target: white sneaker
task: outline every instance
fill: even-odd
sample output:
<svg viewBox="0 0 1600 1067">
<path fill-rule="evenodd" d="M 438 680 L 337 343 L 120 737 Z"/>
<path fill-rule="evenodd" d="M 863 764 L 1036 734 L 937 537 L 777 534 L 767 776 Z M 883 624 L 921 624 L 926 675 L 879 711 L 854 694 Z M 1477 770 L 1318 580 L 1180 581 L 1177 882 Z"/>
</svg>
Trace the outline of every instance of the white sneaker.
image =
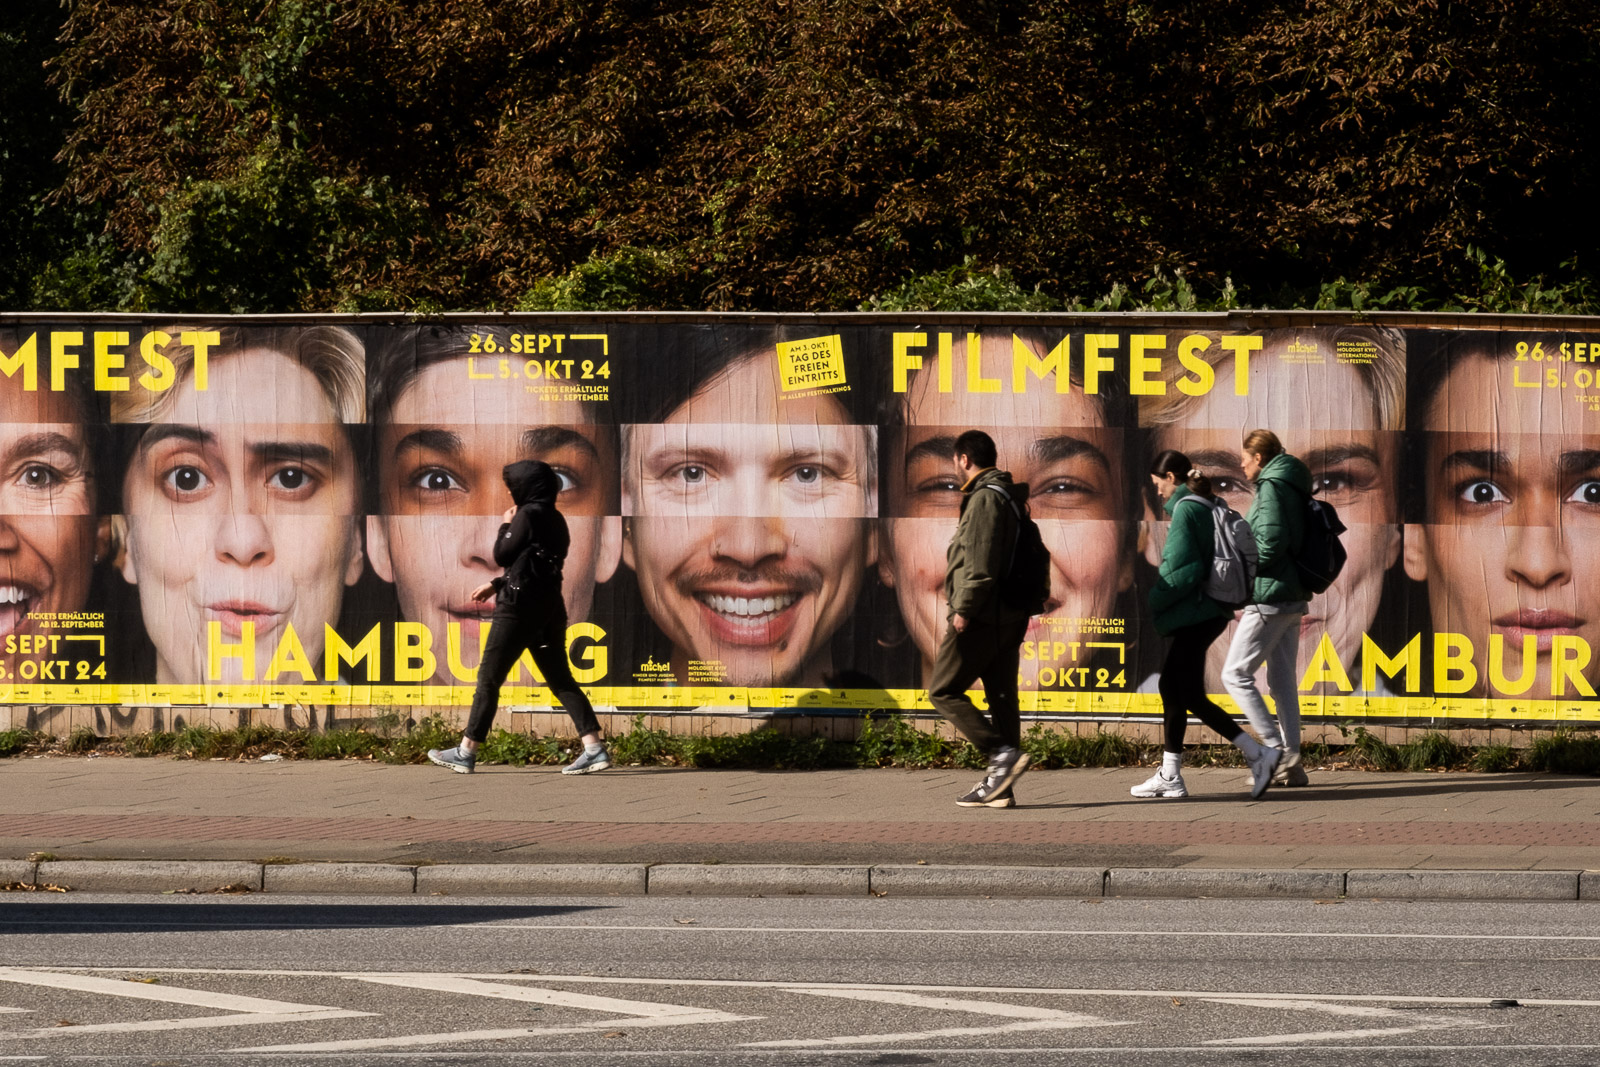
<svg viewBox="0 0 1600 1067">
<path fill-rule="evenodd" d="M 1263 796 L 1273 782 L 1275 773 L 1284 755 L 1283 750 L 1273 747 L 1261 746 L 1257 757 L 1249 761 L 1252 778 L 1251 798 L 1256 800 Z"/>
<path fill-rule="evenodd" d="M 1132 796 L 1144 798 L 1166 798 L 1170 799 L 1183 798 L 1189 796 L 1180 773 L 1172 778 L 1167 778 L 1159 771 L 1151 778 L 1129 790 Z"/>
<path fill-rule="evenodd" d="M 1286 754 L 1273 775 L 1272 786 L 1299 787 L 1309 786 L 1309 778 L 1302 765 L 1300 753 L 1295 752 Z"/>
</svg>

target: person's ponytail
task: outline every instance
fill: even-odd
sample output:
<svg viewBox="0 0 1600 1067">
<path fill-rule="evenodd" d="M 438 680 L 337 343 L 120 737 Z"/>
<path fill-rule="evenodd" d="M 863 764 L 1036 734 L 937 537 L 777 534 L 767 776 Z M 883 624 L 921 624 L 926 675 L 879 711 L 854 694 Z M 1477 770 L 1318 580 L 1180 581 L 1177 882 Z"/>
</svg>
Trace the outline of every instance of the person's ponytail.
<svg viewBox="0 0 1600 1067">
<path fill-rule="evenodd" d="M 1184 484 L 1189 491 L 1206 498 L 1212 498 L 1214 494 L 1209 478 L 1196 469 L 1186 455 L 1178 451 L 1169 449 L 1162 452 L 1153 460 L 1150 470 L 1151 475 L 1163 479 L 1169 476 Z"/>
</svg>

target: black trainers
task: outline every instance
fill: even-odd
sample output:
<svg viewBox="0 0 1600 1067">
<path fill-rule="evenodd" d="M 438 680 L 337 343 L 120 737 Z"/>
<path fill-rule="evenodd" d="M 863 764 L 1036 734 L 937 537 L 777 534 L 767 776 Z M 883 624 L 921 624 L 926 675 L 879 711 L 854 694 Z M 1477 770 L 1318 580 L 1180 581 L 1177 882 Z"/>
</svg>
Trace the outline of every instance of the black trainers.
<svg viewBox="0 0 1600 1067">
<path fill-rule="evenodd" d="M 992 756 L 986 780 L 992 784 L 992 792 L 996 794 L 1007 792 L 1014 783 L 1028 768 L 1031 761 L 1029 755 L 1017 748 L 1007 746 L 1000 749 Z"/>
<path fill-rule="evenodd" d="M 997 808 L 1009 808 L 1015 806 L 1014 796 L 1009 786 L 999 790 L 993 789 L 990 778 L 986 776 L 977 786 L 957 799 L 958 806 L 969 807 L 983 806 Z"/>
</svg>

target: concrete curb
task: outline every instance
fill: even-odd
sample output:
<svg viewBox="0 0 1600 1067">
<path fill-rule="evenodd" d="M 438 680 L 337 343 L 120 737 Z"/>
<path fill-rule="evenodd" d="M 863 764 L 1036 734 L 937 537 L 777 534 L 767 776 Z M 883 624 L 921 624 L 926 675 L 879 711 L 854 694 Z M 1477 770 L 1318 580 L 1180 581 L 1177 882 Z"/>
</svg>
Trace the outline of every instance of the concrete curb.
<svg viewBox="0 0 1600 1067">
<path fill-rule="evenodd" d="M 1436 871 L 1428 870 L 1351 870 L 1346 876 L 1346 896 L 1355 899 L 1541 900 L 1550 901 L 1579 899 L 1579 871 L 1517 870 Z"/>
<path fill-rule="evenodd" d="M 1088 898 L 1102 896 L 1105 877 L 1104 868 L 1075 868 L 1008 866 L 969 867 L 953 865 L 881 865 L 870 868 L 870 887 L 873 894 L 894 897 Z"/>
<path fill-rule="evenodd" d="M 25 884 L 37 884 L 37 863 L 32 861 L 16 860 L 0 860 L 0 884 L 20 883 Z"/>
<path fill-rule="evenodd" d="M 262 869 L 260 864 L 240 862 L 195 861 L 47 861 L 39 864 L 36 881 L 87 891 L 157 892 L 178 891 L 204 892 L 232 886 L 241 886 L 254 891 L 262 889 Z"/>
<path fill-rule="evenodd" d="M 86 892 L 207 892 L 234 885 L 272 893 L 329 893 L 395 896 L 443 895 L 464 896 L 778 896 L 999 897 L 1044 899 L 1161 898 L 1427 899 L 1503 901 L 1600 901 L 1600 871 L 1518 870 L 1107 868 L 1025 866 L 705 864 L 445 864 L 419 867 L 371 863 L 260 864 L 240 862 L 139 861 L 0 861 L 0 883 L 52 884 Z"/>
<path fill-rule="evenodd" d="M 647 887 L 647 867 L 642 864 L 455 864 L 417 867 L 415 892 L 419 895 L 528 895 L 543 896 L 566 895 L 645 895 Z"/>
<path fill-rule="evenodd" d="M 870 887 L 868 868 L 863 866 L 720 864 L 663 864 L 650 867 L 647 888 L 648 895 L 748 896 L 763 895 L 866 896 Z"/>
<path fill-rule="evenodd" d="M 1230 869 L 1173 868 L 1169 869 L 1114 869 L 1108 872 L 1104 893 L 1108 897 L 1198 898 L 1213 897 L 1240 898 L 1306 898 L 1325 899 L 1342 897 L 1345 890 L 1345 872 L 1333 870 L 1275 869 L 1252 870 Z"/>
<path fill-rule="evenodd" d="M 271 864 L 264 867 L 263 887 L 265 892 L 375 894 L 414 894 L 416 889 L 416 867 L 361 863 L 308 863 L 304 864 Z"/>
</svg>

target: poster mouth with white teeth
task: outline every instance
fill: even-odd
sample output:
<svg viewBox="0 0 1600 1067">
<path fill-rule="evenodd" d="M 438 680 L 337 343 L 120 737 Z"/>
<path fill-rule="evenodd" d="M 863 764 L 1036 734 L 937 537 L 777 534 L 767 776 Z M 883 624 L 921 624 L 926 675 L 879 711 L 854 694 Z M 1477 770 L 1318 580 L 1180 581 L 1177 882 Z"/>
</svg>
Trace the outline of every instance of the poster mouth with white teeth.
<svg viewBox="0 0 1600 1067">
<path fill-rule="evenodd" d="M 0 635 L 9 636 L 17 632 L 29 615 L 29 606 L 36 596 L 35 592 L 17 585 L 0 586 Z"/>
<path fill-rule="evenodd" d="M 1102 718 L 1155 716 L 1163 647 L 1148 600 L 1168 527 L 1147 475 L 1158 452 L 1180 451 L 1244 514 L 1257 493 L 1239 458 L 1245 432 L 1272 428 L 1344 522 L 1348 563 L 1330 590 L 1314 598 L 1300 626 L 1297 673 L 1305 716 L 1440 724 L 1600 720 L 1600 568 L 1586 554 L 1600 539 L 1600 335 L 1487 329 L 1461 316 L 1399 326 L 1279 314 L 1272 329 L 1231 329 L 1165 315 L 1097 322 L 1077 317 L 761 316 L 654 321 L 647 314 L 549 314 L 470 320 L 37 320 L 0 317 L 0 700 L 14 703 L 467 705 L 491 611 L 469 593 L 500 574 L 490 551 L 509 498 L 499 472 L 517 459 L 543 459 L 557 475 L 570 545 L 560 573 L 573 675 L 601 706 L 929 710 L 923 691 L 946 623 L 945 558 L 966 498 L 950 445 L 967 428 L 990 433 L 1051 554 L 1049 603 L 1024 636 L 1018 682 L 1027 715 Z M 527 663 L 507 681 L 523 704 L 549 700 Z M 1218 695 L 1227 634 L 1213 646 L 1206 687 Z"/>
</svg>

